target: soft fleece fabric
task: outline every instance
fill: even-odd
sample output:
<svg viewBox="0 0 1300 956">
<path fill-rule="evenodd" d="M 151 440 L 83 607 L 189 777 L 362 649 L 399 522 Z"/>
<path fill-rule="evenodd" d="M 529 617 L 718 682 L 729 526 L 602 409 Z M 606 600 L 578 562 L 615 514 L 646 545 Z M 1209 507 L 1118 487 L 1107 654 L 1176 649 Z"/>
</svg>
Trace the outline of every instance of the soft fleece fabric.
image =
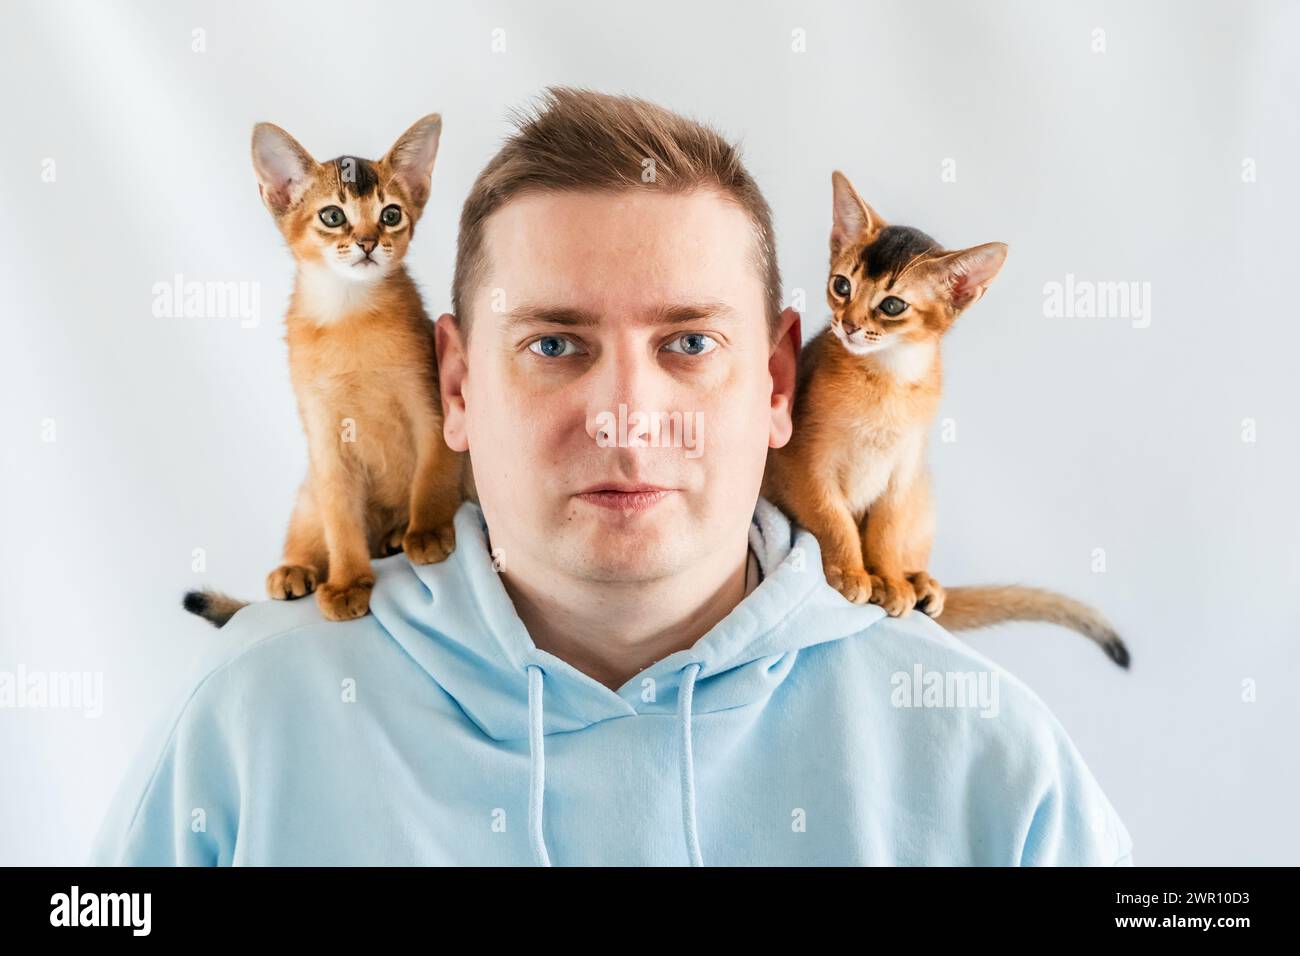
<svg viewBox="0 0 1300 956">
<path fill-rule="evenodd" d="M 313 600 L 255 603 L 240 611 L 219 635 L 220 655 L 162 722 L 121 785 L 90 856 L 94 864 L 827 865 L 1132 865 L 1130 836 L 1059 722 L 1029 688 L 919 613 L 892 620 L 877 606 L 852 606 L 824 581 L 817 539 L 760 498 L 750 534 L 763 579 L 728 616 L 694 645 L 648 667 L 615 692 L 533 645 L 494 568 L 480 507 L 466 502 L 456 516 L 457 550 L 444 564 L 414 567 L 401 554 L 377 561 L 371 615 L 346 623 L 324 622 Z M 997 674 L 998 708 L 899 706 L 898 680 L 927 672 Z"/>
</svg>

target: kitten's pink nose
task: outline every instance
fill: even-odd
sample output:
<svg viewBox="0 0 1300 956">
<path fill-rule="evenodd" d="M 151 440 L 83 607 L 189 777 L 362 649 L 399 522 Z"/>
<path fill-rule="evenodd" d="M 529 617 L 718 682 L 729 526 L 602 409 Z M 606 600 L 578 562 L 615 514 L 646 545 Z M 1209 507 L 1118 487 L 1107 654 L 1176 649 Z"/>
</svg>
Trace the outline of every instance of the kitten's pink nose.
<svg viewBox="0 0 1300 956">
<path fill-rule="evenodd" d="M 859 328 L 853 323 L 847 320 L 842 320 L 841 325 L 846 336 L 852 336 Z"/>
<path fill-rule="evenodd" d="M 357 245 L 360 246 L 365 254 L 369 255 L 377 245 L 377 237 L 360 237 L 355 240 Z"/>
</svg>

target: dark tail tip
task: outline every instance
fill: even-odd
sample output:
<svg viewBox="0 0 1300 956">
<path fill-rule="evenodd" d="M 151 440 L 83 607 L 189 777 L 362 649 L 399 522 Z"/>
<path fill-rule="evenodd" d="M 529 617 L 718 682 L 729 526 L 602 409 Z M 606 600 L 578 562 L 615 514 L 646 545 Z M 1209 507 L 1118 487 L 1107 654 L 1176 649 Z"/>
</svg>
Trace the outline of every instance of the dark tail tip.
<svg viewBox="0 0 1300 956">
<path fill-rule="evenodd" d="M 182 604 L 184 609 L 189 612 L 203 617 L 209 609 L 210 605 L 210 601 L 207 595 L 200 591 L 192 590 L 185 593 Z"/>
<path fill-rule="evenodd" d="M 182 604 L 185 610 L 205 619 L 216 627 L 221 628 L 242 608 L 247 606 L 247 602 L 237 600 L 220 592 L 205 590 L 192 590 L 185 593 Z"/>
<path fill-rule="evenodd" d="M 1122 668 L 1128 669 L 1130 665 L 1130 655 L 1126 646 L 1118 636 L 1114 636 L 1101 645 L 1109 658 Z"/>
</svg>

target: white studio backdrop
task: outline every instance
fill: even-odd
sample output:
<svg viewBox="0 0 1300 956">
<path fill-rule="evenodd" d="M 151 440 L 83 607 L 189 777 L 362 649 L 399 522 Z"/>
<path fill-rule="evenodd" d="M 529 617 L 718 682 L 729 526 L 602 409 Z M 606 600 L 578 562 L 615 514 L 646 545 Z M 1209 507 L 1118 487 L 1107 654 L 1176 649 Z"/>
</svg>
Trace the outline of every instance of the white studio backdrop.
<svg viewBox="0 0 1300 956">
<path fill-rule="evenodd" d="M 805 338 L 824 326 L 831 169 L 842 168 L 886 219 L 920 227 L 951 247 L 1002 239 L 1011 255 L 996 284 L 945 341 L 946 389 L 930 452 L 940 524 L 933 570 L 943 583 L 1024 582 L 1060 589 L 1103 608 L 1128 640 L 1135 666 L 1125 674 L 1080 637 L 1045 626 L 1013 626 L 967 639 L 1029 684 L 1058 715 L 1134 836 L 1139 865 L 1298 863 L 1296 678 L 1300 656 L 1297 240 L 1299 6 L 1288 3 L 791 2 L 783 3 L 213 3 L 7 3 L 0 53 L 3 88 L 0 391 L 8 438 L 0 447 L 0 671 L 89 672 L 102 676 L 101 711 L 0 707 L 0 864 L 79 864 L 116 784 L 143 735 L 222 636 L 179 608 L 182 591 L 201 584 L 256 598 L 278 554 L 306 451 L 288 380 L 281 319 L 293 263 L 259 198 L 248 154 L 252 124 L 265 119 L 285 127 L 319 157 L 380 154 L 413 119 L 436 109 L 445 119 L 432 196 L 408 260 L 433 316 L 447 309 L 459 207 L 474 177 L 508 132 L 507 113 L 555 83 L 640 95 L 710 122 L 739 141 L 774 210 L 788 301 L 805 306 Z M 176 278 L 247 283 L 259 290 L 259 320 L 155 316 L 154 287 Z M 1052 286 L 1123 283 L 1136 294 L 1120 315 L 1057 315 Z"/>
</svg>

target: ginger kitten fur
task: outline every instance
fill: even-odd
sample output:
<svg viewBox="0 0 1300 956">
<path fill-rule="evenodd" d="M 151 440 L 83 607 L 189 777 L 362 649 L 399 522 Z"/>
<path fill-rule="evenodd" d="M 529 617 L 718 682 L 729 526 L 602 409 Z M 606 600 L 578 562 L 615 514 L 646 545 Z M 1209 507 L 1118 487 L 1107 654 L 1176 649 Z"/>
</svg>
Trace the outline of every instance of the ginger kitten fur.
<svg viewBox="0 0 1300 956">
<path fill-rule="evenodd" d="M 308 444 L 309 466 L 292 511 L 281 564 L 266 576 L 269 597 L 290 600 L 314 592 L 323 617 L 337 622 L 365 615 L 374 581 L 370 560 L 403 550 L 414 564 L 444 561 L 454 548 L 453 516 L 462 500 L 463 455 L 452 451 L 444 441 L 433 328 L 403 261 L 428 196 L 441 128 L 439 114 L 430 114 L 413 124 L 378 162 L 347 156 L 319 163 L 286 131 L 266 122 L 255 126 L 251 155 L 261 195 L 297 262 L 296 281 L 285 320 L 292 383 Z M 184 606 L 221 626 L 243 603 L 214 592 L 190 592 Z"/>
<path fill-rule="evenodd" d="M 785 446 L 770 451 L 762 493 L 818 537 L 827 581 L 853 603 L 877 603 L 895 617 L 920 609 L 955 631 L 1011 620 L 1040 620 L 1072 628 L 1097 642 L 1120 666 L 1128 666 L 1128 651 L 1110 626 L 1096 611 L 1070 598 L 1040 589 L 1015 586 L 945 589 L 927 573 L 935 525 L 926 460 L 928 434 L 939 406 L 942 384 L 940 341 L 961 314 L 982 297 L 1005 261 L 1006 245 L 995 242 L 950 252 L 920 230 L 887 224 L 859 195 L 842 172 L 833 173 L 833 218 L 827 298 L 832 311 L 831 324 L 803 347 L 799 361 L 793 436 Z"/>
</svg>

